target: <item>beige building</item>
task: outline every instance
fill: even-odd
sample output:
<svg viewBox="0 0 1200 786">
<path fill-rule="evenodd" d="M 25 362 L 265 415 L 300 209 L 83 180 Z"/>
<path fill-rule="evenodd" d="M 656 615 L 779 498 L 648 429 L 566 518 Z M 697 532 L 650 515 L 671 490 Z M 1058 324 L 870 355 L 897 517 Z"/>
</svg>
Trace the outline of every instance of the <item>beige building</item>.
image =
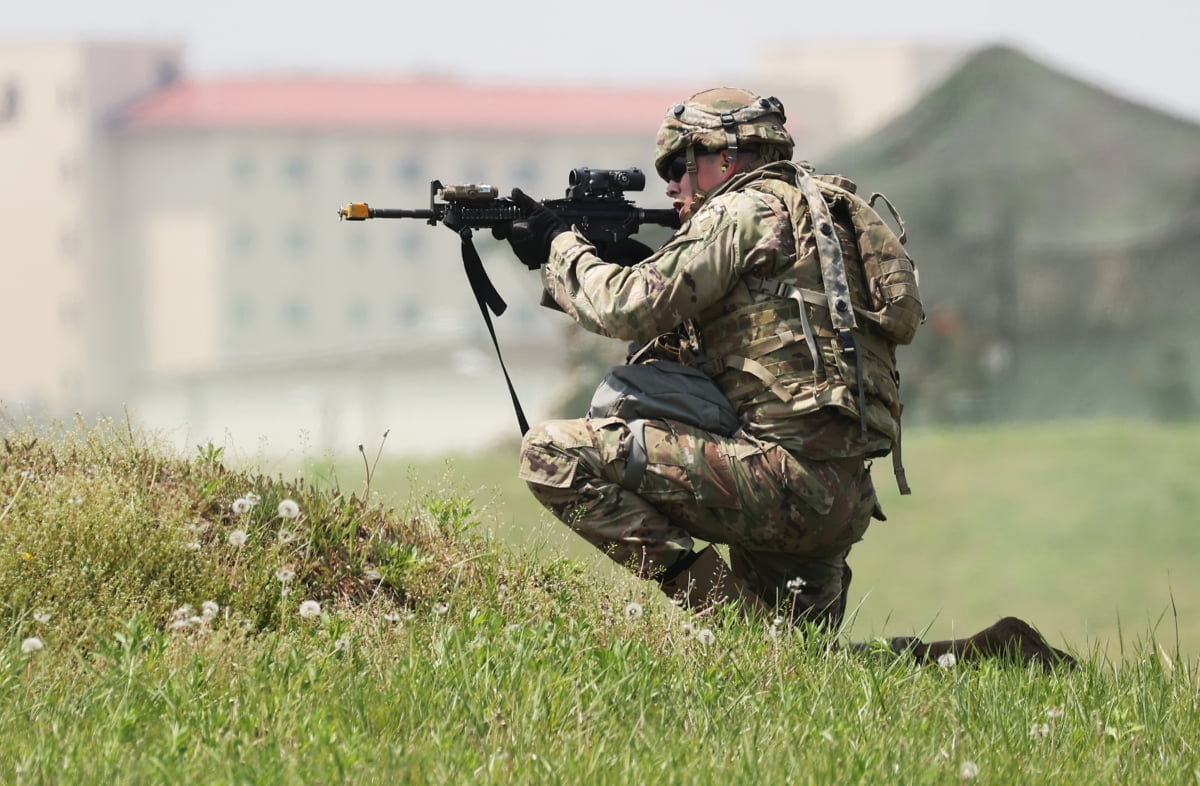
<svg viewBox="0 0 1200 786">
<path fill-rule="evenodd" d="M 419 220 L 339 222 L 335 210 L 346 201 L 366 201 L 377 207 L 428 207 L 431 180 L 517 186 L 544 198 L 562 196 L 570 169 L 639 167 L 647 173 L 647 192 L 627 196 L 645 207 L 669 207 L 652 167 L 652 135 L 664 110 L 695 87 L 616 88 L 473 84 L 458 81 L 295 77 L 190 80 L 179 72 L 180 49 L 172 46 L 41 42 L 0 44 L 0 227 L 3 231 L 0 396 L 7 414 L 131 414 L 139 422 L 162 431 L 186 449 L 208 441 L 275 453 L 303 449 L 351 450 L 390 429 L 389 446 L 407 452 L 441 451 L 517 435 L 509 397 L 481 316 L 463 274 L 457 237 Z M 567 318 L 538 307 L 539 282 L 484 230 L 475 238 L 494 281 L 511 308 L 494 322 L 516 387 L 531 419 L 546 417 L 561 385 Z M 773 89 L 793 111 L 789 123 L 801 151 L 819 151 L 844 135 L 831 118 L 834 101 L 824 85 L 787 83 Z"/>
</svg>

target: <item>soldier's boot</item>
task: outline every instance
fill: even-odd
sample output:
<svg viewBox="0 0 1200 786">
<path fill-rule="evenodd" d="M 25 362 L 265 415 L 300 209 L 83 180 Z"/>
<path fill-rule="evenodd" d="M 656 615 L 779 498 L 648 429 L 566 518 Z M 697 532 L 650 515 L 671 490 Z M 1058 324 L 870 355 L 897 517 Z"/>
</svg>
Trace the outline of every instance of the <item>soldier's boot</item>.
<svg viewBox="0 0 1200 786">
<path fill-rule="evenodd" d="M 702 613 L 711 609 L 714 605 L 733 602 L 740 603 L 742 611 L 748 616 L 765 618 L 774 613 L 774 609 L 761 598 L 746 582 L 736 576 L 712 546 L 708 546 L 698 552 L 692 552 L 682 558 L 658 579 L 664 593 L 683 608 Z"/>
<path fill-rule="evenodd" d="M 965 663 L 987 658 L 1009 659 L 1024 664 L 1037 663 L 1048 671 L 1059 665 L 1074 669 L 1078 664 L 1073 657 L 1053 647 L 1030 625 L 1015 617 L 1005 617 L 982 631 L 968 638 L 938 641 L 926 643 L 915 637 L 897 637 L 890 640 L 890 648 L 897 653 L 910 653 L 919 663 L 932 663 L 947 655 L 953 655 L 956 663 Z"/>
</svg>

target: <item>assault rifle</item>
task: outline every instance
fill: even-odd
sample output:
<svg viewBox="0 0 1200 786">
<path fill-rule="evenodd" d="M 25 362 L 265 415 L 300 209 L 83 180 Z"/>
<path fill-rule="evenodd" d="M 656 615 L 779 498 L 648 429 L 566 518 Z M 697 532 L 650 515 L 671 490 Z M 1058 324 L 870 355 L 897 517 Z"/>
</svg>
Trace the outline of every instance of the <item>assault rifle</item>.
<svg viewBox="0 0 1200 786">
<path fill-rule="evenodd" d="M 624 197 L 625 191 L 643 191 L 646 181 L 644 173 L 638 168 L 619 170 L 595 170 L 588 168 L 575 168 L 569 174 L 565 198 L 542 200 L 541 204 L 557 215 L 566 223 L 575 227 L 596 246 L 602 256 L 614 246 L 637 232 L 644 223 L 678 229 L 679 219 L 674 209 L 641 209 Z M 494 185 L 444 185 L 435 179 L 430 185 L 430 205 L 428 209 L 405 209 L 373 208 L 365 203 L 350 203 L 338 211 L 341 218 L 354 221 L 372 218 L 424 218 L 430 226 L 442 223 L 454 230 L 503 227 L 525 217 L 523 211 L 509 197 L 501 197 Z"/>
<path fill-rule="evenodd" d="M 489 228 L 502 236 L 506 227 L 527 216 L 510 198 L 500 196 L 497 188 L 490 185 L 444 185 L 435 179 L 430 185 L 430 204 L 428 209 L 371 208 L 367 203 L 349 203 L 337 211 L 341 219 L 356 221 L 379 218 L 423 218 L 429 225 L 443 224 L 460 235 L 464 268 L 500 361 L 522 434 L 528 430 L 528 424 L 504 363 L 489 312 L 499 316 L 508 308 L 488 277 L 473 243 L 471 230 Z M 630 265 L 641 259 L 628 254 L 627 242 L 645 223 L 678 229 L 680 222 L 674 209 L 641 209 L 625 198 L 625 192 L 644 190 L 646 179 L 641 169 L 608 170 L 584 168 L 570 170 L 565 198 L 542 200 L 541 204 L 580 231 L 606 260 Z"/>
</svg>

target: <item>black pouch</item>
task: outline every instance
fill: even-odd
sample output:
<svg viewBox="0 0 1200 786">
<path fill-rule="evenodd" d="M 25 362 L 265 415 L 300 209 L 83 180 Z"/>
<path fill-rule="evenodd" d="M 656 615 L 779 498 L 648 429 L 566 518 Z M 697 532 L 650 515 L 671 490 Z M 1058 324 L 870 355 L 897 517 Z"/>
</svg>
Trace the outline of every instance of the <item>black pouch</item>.
<svg viewBox="0 0 1200 786">
<path fill-rule="evenodd" d="M 640 363 L 613 366 L 594 393 L 588 413 L 589 418 L 616 417 L 629 421 L 652 419 L 663 419 L 677 421 L 723 436 L 731 436 L 741 427 L 735 408 L 712 379 L 700 370 L 677 362 L 656 359 Z"/>
</svg>

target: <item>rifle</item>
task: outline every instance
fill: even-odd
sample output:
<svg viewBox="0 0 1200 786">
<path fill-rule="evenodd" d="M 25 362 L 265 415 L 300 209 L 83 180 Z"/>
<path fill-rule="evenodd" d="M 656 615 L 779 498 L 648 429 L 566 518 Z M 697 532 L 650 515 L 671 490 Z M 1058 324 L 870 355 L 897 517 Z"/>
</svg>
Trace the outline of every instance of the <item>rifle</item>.
<svg viewBox="0 0 1200 786">
<path fill-rule="evenodd" d="M 422 218 L 430 225 L 443 224 L 460 235 L 465 271 L 500 361 L 522 434 L 528 431 L 528 424 L 504 363 L 489 311 L 498 317 L 508 308 L 487 275 L 472 240 L 472 229 L 505 227 L 525 217 L 525 213 L 509 198 L 500 196 L 495 186 L 474 184 L 444 186 L 439 180 L 430 182 L 430 204 L 428 209 L 371 208 L 367 203 L 350 203 L 338 210 L 339 218 L 352 221 L 380 218 Z M 565 198 L 542 200 L 541 204 L 582 233 L 604 259 L 608 253 L 621 254 L 623 244 L 646 223 L 672 228 L 680 227 L 679 217 L 673 209 L 643 209 L 624 198 L 625 191 L 642 191 L 645 186 L 645 174 L 639 169 L 607 170 L 582 167 L 569 172 Z M 625 258 L 610 261 L 628 264 L 641 260 Z"/>
<path fill-rule="evenodd" d="M 638 168 L 619 170 L 595 170 L 586 167 L 570 170 L 565 198 L 542 200 L 541 204 L 557 215 L 566 223 L 575 227 L 594 245 L 602 256 L 612 247 L 636 233 L 644 223 L 672 228 L 679 228 L 679 217 L 673 209 L 641 209 L 624 197 L 624 191 L 643 191 L 646 182 L 644 173 Z M 430 185 L 430 205 L 428 209 L 406 209 L 372 208 L 366 203 L 349 203 L 338 211 L 341 218 L 354 221 L 376 218 L 423 218 L 431 225 L 442 223 L 454 230 L 501 227 L 525 217 L 523 212 L 510 198 L 501 197 L 494 185 L 444 185 L 436 179 Z"/>
</svg>

